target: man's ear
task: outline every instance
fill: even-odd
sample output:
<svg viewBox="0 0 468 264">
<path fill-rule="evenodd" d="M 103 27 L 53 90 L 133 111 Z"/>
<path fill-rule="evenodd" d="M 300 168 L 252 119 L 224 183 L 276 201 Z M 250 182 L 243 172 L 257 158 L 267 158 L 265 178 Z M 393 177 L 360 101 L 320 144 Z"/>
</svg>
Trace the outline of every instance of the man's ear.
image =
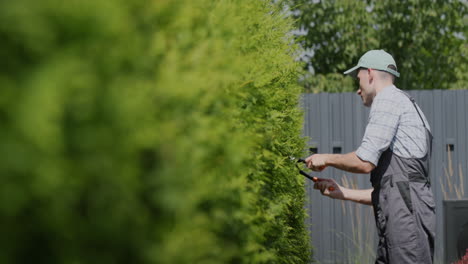
<svg viewBox="0 0 468 264">
<path fill-rule="evenodd" d="M 374 76 L 375 72 L 373 69 L 369 68 L 367 70 L 369 78 L 368 77 L 369 83 L 373 81 Z"/>
</svg>

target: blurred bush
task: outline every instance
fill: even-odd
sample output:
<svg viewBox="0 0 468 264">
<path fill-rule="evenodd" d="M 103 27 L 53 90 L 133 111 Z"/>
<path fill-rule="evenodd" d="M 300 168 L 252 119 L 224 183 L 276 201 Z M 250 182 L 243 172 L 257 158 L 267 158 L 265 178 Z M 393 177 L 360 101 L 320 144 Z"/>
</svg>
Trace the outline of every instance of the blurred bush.
<svg viewBox="0 0 468 264">
<path fill-rule="evenodd" d="M 18 0 L 0 2 L 0 59 L 0 203 L 0 263 L 182 263 L 306 263 L 311 255 L 304 223 L 304 181 L 286 157 L 300 154 L 304 143 L 300 136 L 302 117 L 297 107 L 301 90 L 296 82 L 301 66 L 291 59 L 296 48 L 289 33 L 293 23 L 281 13 L 282 8 L 267 1 L 136 1 Z"/>
</svg>

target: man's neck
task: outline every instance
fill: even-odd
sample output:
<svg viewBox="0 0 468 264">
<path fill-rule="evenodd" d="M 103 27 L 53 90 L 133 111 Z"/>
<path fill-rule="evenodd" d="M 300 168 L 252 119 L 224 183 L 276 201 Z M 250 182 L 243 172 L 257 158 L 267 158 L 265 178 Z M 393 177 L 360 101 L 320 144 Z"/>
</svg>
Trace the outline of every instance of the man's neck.
<svg viewBox="0 0 468 264">
<path fill-rule="evenodd" d="M 379 82 L 381 83 L 377 83 L 376 86 L 376 94 L 377 94 L 383 90 L 385 88 L 389 86 L 393 86 L 393 83 L 391 82 Z"/>
</svg>

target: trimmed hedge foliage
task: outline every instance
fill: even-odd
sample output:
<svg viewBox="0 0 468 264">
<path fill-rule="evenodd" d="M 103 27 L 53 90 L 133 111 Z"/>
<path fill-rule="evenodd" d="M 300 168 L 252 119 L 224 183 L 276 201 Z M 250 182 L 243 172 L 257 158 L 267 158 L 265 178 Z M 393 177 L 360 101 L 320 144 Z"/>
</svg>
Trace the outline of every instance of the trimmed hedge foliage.
<svg viewBox="0 0 468 264">
<path fill-rule="evenodd" d="M 293 23 L 283 15 L 280 8 L 267 1 L 151 1 L 18 0 L 0 2 L 1 67 L 0 72 L 0 174 L 0 234 L 0 263 L 152 263 L 307 263 L 310 255 L 305 224 L 303 180 L 287 157 L 300 154 L 305 144 L 300 136 L 302 117 L 297 105 L 301 89 L 296 83 L 300 66 L 292 58 L 295 48 L 288 33 Z"/>
</svg>

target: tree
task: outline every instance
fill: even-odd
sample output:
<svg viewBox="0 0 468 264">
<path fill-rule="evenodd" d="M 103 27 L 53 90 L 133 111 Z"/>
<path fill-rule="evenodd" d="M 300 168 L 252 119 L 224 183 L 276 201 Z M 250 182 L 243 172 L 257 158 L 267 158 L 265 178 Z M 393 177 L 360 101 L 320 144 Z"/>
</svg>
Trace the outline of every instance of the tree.
<svg viewBox="0 0 468 264">
<path fill-rule="evenodd" d="M 462 85 L 458 80 L 463 79 L 460 68 L 466 63 L 466 47 L 465 37 L 467 33 L 463 20 L 467 13 L 467 4 L 459 1 L 419 0 L 395 1 L 350 1 L 346 0 L 316 1 L 292 0 L 293 13 L 297 21 L 297 27 L 304 31 L 304 35 L 298 37 L 300 45 L 312 55 L 303 57 L 307 61 L 309 69 L 313 69 L 312 73 L 304 78 L 306 90 L 317 92 L 322 91 L 349 91 L 355 87 L 343 87 L 351 84 L 340 74 L 345 70 L 356 64 L 361 55 L 370 49 L 383 49 L 392 54 L 397 62 L 398 69 L 402 74 L 396 83 L 403 89 L 444 89 Z"/>
</svg>

